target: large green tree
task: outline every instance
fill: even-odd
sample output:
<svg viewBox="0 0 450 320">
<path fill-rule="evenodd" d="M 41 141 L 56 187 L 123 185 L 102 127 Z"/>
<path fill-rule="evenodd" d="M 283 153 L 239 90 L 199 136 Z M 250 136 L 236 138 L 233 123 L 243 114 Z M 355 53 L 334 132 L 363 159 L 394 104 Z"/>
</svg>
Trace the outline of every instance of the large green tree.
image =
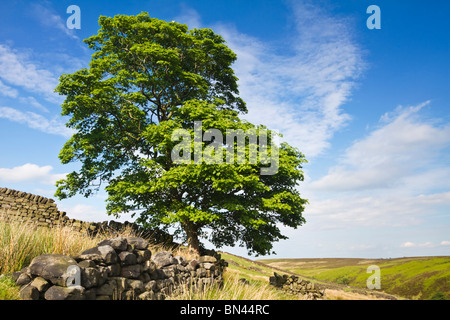
<svg viewBox="0 0 450 320">
<path fill-rule="evenodd" d="M 99 17 L 99 33 L 85 40 L 94 53 L 89 67 L 70 74 L 63 74 L 55 91 L 66 97 L 62 107 L 62 114 L 70 117 L 67 126 L 76 130 L 60 152 L 61 163 L 81 162 L 81 168 L 58 182 L 56 196 L 62 199 L 80 193 L 87 197 L 104 185 L 108 194 L 107 212 L 116 216 L 129 211 L 138 216 L 136 221 L 146 227 L 166 229 L 172 227 L 178 235 L 183 236 L 193 250 L 199 250 L 201 237 L 207 238 L 217 246 L 241 244 L 248 248 L 249 253 L 266 254 L 271 252 L 273 242 L 284 238 L 278 227 L 283 225 L 295 228 L 305 222 L 302 214 L 306 200 L 301 198 L 297 188 L 303 177 L 301 168 L 304 158 L 298 150 L 284 143 L 278 147 L 274 144 L 272 132 L 261 126 L 256 126 L 240 119 L 238 115 L 247 111 L 245 104 L 238 94 L 237 79 L 231 67 L 237 56 L 226 46 L 224 39 L 209 29 L 189 29 L 186 25 L 151 18 L 146 12 L 135 16 Z M 238 145 L 239 139 L 226 141 L 217 136 L 217 132 L 225 134 L 229 130 L 253 133 L 258 142 L 268 133 L 267 145 L 252 144 L 260 154 L 256 162 L 249 161 L 252 145 L 249 136 L 244 137 L 244 162 L 227 162 L 227 150 Z M 276 161 L 276 171 L 271 174 L 260 173 Z M 199 161 L 174 161 L 174 155 Z M 216 134 L 211 135 L 209 128 L 215 128 Z M 265 161 L 263 150 L 272 163 Z M 202 121 L 200 130 L 194 125 Z M 179 129 L 184 135 L 175 135 Z"/>
</svg>

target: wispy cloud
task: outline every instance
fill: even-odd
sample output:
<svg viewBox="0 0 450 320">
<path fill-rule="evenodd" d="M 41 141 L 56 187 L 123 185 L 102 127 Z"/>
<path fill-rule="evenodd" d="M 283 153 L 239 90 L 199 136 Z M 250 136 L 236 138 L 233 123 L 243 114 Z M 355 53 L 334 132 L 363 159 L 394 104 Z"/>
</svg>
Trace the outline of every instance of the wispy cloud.
<svg viewBox="0 0 450 320">
<path fill-rule="evenodd" d="M 74 39 L 80 39 L 74 32 L 74 30 L 68 29 L 66 25 L 66 21 L 53 10 L 50 5 L 49 1 L 45 1 L 40 3 L 31 3 L 30 7 L 33 13 L 33 17 L 37 19 L 40 24 L 46 27 L 53 28 L 58 30 L 67 36 Z"/>
<path fill-rule="evenodd" d="M 8 120 L 19 123 L 24 124 L 33 129 L 35 129 L 45 133 L 63 136 L 63 137 L 67 138 L 71 137 L 74 132 L 72 129 L 66 127 L 61 118 L 56 116 L 51 119 L 48 119 L 43 116 L 33 112 L 23 112 L 19 110 L 13 108 L 7 107 L 0 107 L 0 118 L 8 119 Z"/>
<path fill-rule="evenodd" d="M 0 82 L 0 94 L 4 96 L 12 98 L 16 98 L 18 96 L 18 92 L 16 89 L 6 85 L 1 81 Z"/>
<path fill-rule="evenodd" d="M 201 28 L 201 17 L 199 13 L 194 9 L 190 7 L 189 7 L 185 4 L 181 4 L 181 14 L 180 14 L 174 18 L 174 21 L 179 22 L 177 23 L 187 24 L 189 28 L 190 29 L 197 28 Z"/>
<path fill-rule="evenodd" d="M 364 68 L 364 64 L 359 46 L 351 37 L 351 30 L 345 24 L 346 22 L 333 17 L 328 13 L 304 2 L 300 1 L 293 3 L 295 31 L 283 52 L 275 51 L 270 44 L 241 33 L 233 27 L 222 25 L 215 28 L 226 39 L 229 46 L 237 53 L 238 59 L 234 67 L 239 79 L 241 95 L 248 104 L 249 113 L 245 118 L 254 123 L 262 123 L 283 133 L 285 140 L 298 147 L 305 153 L 307 158 L 315 157 L 325 151 L 329 146 L 329 141 L 335 132 L 345 126 L 350 118 L 341 107 L 350 97 L 356 80 Z"/>
<path fill-rule="evenodd" d="M 388 113 L 381 117 L 379 127 L 374 130 L 367 136 L 353 143 L 346 151 L 337 165 L 331 168 L 327 175 L 309 184 L 309 188 L 322 192 L 339 192 L 346 191 L 357 192 L 362 190 L 387 189 L 401 188 L 404 192 L 415 190 L 424 192 L 433 188 L 450 188 L 450 169 L 446 164 L 439 161 L 441 155 L 450 145 L 450 124 L 438 125 L 433 122 L 421 119 L 418 114 L 421 109 L 430 104 L 429 101 L 408 108 L 398 107 L 394 112 Z"/>
<path fill-rule="evenodd" d="M 29 97 L 19 97 L 19 101 L 26 105 L 30 106 L 38 110 L 43 112 L 48 113 L 49 111 L 47 108 L 37 101 L 35 97 L 31 96 L 27 96 Z"/>
<path fill-rule="evenodd" d="M 28 57 L 24 54 L 20 53 L 6 45 L 0 44 L 0 79 L 10 85 L 16 86 L 31 92 L 40 94 L 48 101 L 54 103 L 59 103 L 61 100 L 59 96 L 54 93 L 54 89 L 58 83 L 58 78 L 51 72 L 38 66 L 35 62 L 29 61 Z M 17 96 L 17 91 L 10 91 L 10 95 L 13 95 Z"/>
<path fill-rule="evenodd" d="M 401 244 L 400 247 L 405 248 L 432 248 L 440 246 L 450 245 L 450 241 L 443 241 L 438 244 L 433 243 L 429 241 L 428 241 L 424 243 L 417 243 L 409 241 L 408 241 Z"/>
<path fill-rule="evenodd" d="M 447 216 L 450 203 L 450 169 L 448 165 L 448 149 L 450 145 L 450 124 L 443 124 L 434 119 L 426 119 L 419 114 L 423 108 L 430 105 L 428 101 L 411 107 L 398 107 L 393 111 L 382 116 L 377 127 L 366 136 L 354 142 L 339 159 L 337 164 L 329 169 L 328 173 L 318 180 L 305 182 L 304 188 L 309 194 L 310 205 L 306 208 L 306 214 L 320 221 L 321 228 L 348 228 L 361 226 L 372 227 L 400 227 L 423 224 L 430 216 Z"/>
<path fill-rule="evenodd" d="M 29 182 L 31 181 L 47 185 L 53 185 L 57 182 L 55 181 L 65 178 L 66 174 L 56 174 L 52 173 L 54 167 L 50 166 L 39 166 L 35 164 L 28 163 L 21 166 L 17 166 L 12 168 L 0 168 L 0 181 L 7 182 Z"/>
</svg>

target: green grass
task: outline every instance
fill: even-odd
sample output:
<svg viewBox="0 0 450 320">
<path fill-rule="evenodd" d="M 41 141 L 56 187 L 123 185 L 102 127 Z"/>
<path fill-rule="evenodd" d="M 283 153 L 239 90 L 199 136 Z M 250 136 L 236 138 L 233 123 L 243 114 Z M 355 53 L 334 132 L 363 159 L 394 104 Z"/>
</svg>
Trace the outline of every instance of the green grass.
<svg viewBox="0 0 450 320">
<path fill-rule="evenodd" d="M 0 300 L 18 300 L 19 298 L 19 290 L 17 286 L 15 286 L 15 284 L 12 278 L 5 276 L 0 276 Z"/>
<path fill-rule="evenodd" d="M 411 299 L 431 299 L 436 293 L 440 293 L 450 300 L 450 257 L 420 257 L 389 259 L 331 259 L 285 259 L 259 260 L 271 266 L 276 266 L 283 269 L 320 280 L 328 281 L 336 283 L 343 279 L 348 279 L 348 285 L 365 288 L 367 280 L 371 274 L 367 272 L 367 267 L 371 265 L 376 265 L 380 267 L 381 277 L 381 290 L 387 293 L 405 297 Z"/>
</svg>

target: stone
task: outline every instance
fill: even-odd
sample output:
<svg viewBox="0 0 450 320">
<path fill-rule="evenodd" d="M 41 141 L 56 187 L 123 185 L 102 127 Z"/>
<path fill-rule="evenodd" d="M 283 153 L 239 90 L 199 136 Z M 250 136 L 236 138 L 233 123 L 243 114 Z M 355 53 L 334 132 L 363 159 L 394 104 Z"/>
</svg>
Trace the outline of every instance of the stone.
<svg viewBox="0 0 450 320">
<path fill-rule="evenodd" d="M 185 257 L 179 255 L 174 257 L 178 262 L 178 264 L 183 265 L 181 266 L 185 266 L 189 263 L 188 262 Z"/>
<path fill-rule="evenodd" d="M 139 295 L 139 299 L 142 300 L 153 300 L 155 299 L 155 295 L 153 291 L 145 291 L 145 292 Z"/>
<path fill-rule="evenodd" d="M 31 282 L 32 281 L 32 277 L 27 273 L 23 272 L 18 277 L 16 281 L 16 285 L 21 286 L 25 285 Z"/>
<path fill-rule="evenodd" d="M 106 266 L 107 276 L 111 277 L 115 277 L 120 275 L 121 268 L 119 263 L 115 263 L 117 264 L 108 265 L 107 268 Z"/>
<path fill-rule="evenodd" d="M 91 267 L 91 268 L 96 266 L 95 262 L 91 260 L 85 260 L 78 262 L 78 266 L 81 268 L 87 268 Z"/>
<path fill-rule="evenodd" d="M 148 291 L 156 291 L 157 287 L 156 281 L 154 280 L 152 280 L 148 282 L 145 285 L 145 290 Z"/>
<path fill-rule="evenodd" d="M 142 263 L 149 260 L 151 257 L 151 251 L 147 249 L 143 250 L 138 250 L 136 251 L 137 257 L 137 263 Z"/>
<path fill-rule="evenodd" d="M 95 268 L 86 268 L 81 271 L 81 285 L 85 288 L 87 289 L 98 286 L 100 283 L 101 275 L 100 271 Z"/>
<path fill-rule="evenodd" d="M 94 247 L 86 250 L 82 252 L 80 256 L 87 255 L 93 255 L 100 256 L 105 263 L 108 264 L 113 264 L 118 262 L 118 256 L 112 246 L 108 245 L 101 245 L 103 246 Z M 95 259 L 91 259 L 89 260 L 93 260 Z"/>
<path fill-rule="evenodd" d="M 41 293 L 45 291 L 51 285 L 48 281 L 41 277 L 37 277 L 29 284 L 34 287 Z"/>
<path fill-rule="evenodd" d="M 145 261 L 143 265 L 143 271 L 146 272 L 150 273 L 154 272 L 157 268 L 157 266 L 154 261 L 149 260 L 147 261 Z"/>
<path fill-rule="evenodd" d="M 208 271 L 204 268 L 201 267 L 197 269 L 196 272 L 197 277 L 201 278 L 206 277 L 207 273 L 205 272 Z"/>
<path fill-rule="evenodd" d="M 85 290 L 84 297 L 85 295 L 85 300 L 96 300 L 97 294 L 97 289 L 95 288 L 90 288 L 92 289 Z"/>
<path fill-rule="evenodd" d="M 134 280 L 128 279 L 127 282 L 128 287 L 132 290 L 133 290 L 136 295 L 138 295 L 143 292 L 145 291 L 144 285 L 142 281 L 138 280 Z"/>
<path fill-rule="evenodd" d="M 123 292 L 122 292 L 120 296 L 121 298 L 121 300 L 136 300 L 136 296 L 133 290 L 127 290 Z"/>
<path fill-rule="evenodd" d="M 144 282 L 145 283 L 151 280 L 151 279 L 150 275 L 146 272 L 142 272 L 140 276 L 139 275 L 138 280 L 140 280 Z"/>
<path fill-rule="evenodd" d="M 121 277 L 115 277 L 111 280 L 114 280 L 116 283 L 117 288 L 117 292 L 120 293 L 128 289 L 128 286 L 126 280 L 128 279 Z"/>
<path fill-rule="evenodd" d="M 199 261 L 195 259 L 193 259 L 189 261 L 187 265 L 186 265 L 189 270 L 195 270 L 199 264 Z"/>
<path fill-rule="evenodd" d="M 29 271 L 32 275 L 39 276 L 45 279 L 56 285 L 66 286 L 66 281 L 71 275 L 67 271 L 70 266 L 77 266 L 77 262 L 73 258 L 59 254 L 45 254 L 34 258 L 31 262 L 29 267 Z"/>
<path fill-rule="evenodd" d="M 117 238 L 106 239 L 100 242 L 99 242 L 97 246 L 101 246 L 108 245 L 112 247 L 114 249 L 118 251 L 124 251 L 126 250 L 128 245 L 127 238 L 121 237 L 115 237 Z"/>
<path fill-rule="evenodd" d="M 121 263 L 121 265 L 125 266 L 128 265 L 133 265 L 137 263 L 137 256 L 134 254 L 130 252 L 126 251 L 123 251 L 119 253 L 119 259 Z"/>
<path fill-rule="evenodd" d="M 117 284 L 115 280 L 110 280 L 108 281 L 97 289 L 97 295 L 112 296 L 113 296 L 114 292 L 117 291 Z"/>
<path fill-rule="evenodd" d="M 39 290 L 35 287 L 29 284 L 27 285 L 26 285 L 20 289 L 19 295 L 22 300 L 38 300 L 40 296 Z"/>
<path fill-rule="evenodd" d="M 126 278 L 132 278 L 136 279 L 140 276 L 141 272 L 141 266 L 139 265 L 128 265 L 130 266 L 125 266 L 121 268 L 120 276 Z"/>
<path fill-rule="evenodd" d="M 201 256 L 198 261 L 200 262 L 198 263 L 207 262 L 213 263 L 217 262 L 217 259 L 215 257 L 206 255 L 205 256 Z"/>
<path fill-rule="evenodd" d="M 172 253 L 171 253 L 167 251 L 162 251 L 157 253 L 152 257 L 152 261 L 157 265 L 158 268 L 166 267 L 165 266 L 173 264 L 178 264 L 178 261 L 173 257 Z"/>
<path fill-rule="evenodd" d="M 45 300 L 84 300 L 85 298 L 85 289 L 81 286 L 62 287 L 60 286 L 55 285 L 51 287 L 46 291 L 44 296 Z"/>
<path fill-rule="evenodd" d="M 214 271 L 215 269 L 215 265 L 213 263 L 205 262 L 203 263 L 201 263 L 201 267 L 202 267 L 208 270 Z"/>
<path fill-rule="evenodd" d="M 23 273 L 28 273 L 27 270 L 26 266 L 25 268 L 24 268 L 20 271 L 14 272 L 9 276 L 16 282 L 18 279 L 22 274 Z M 0 275 L 0 277 L 3 276 L 5 275 Z"/>
<path fill-rule="evenodd" d="M 133 245 L 134 245 L 135 249 L 139 250 L 143 250 L 147 249 L 149 245 L 148 241 L 142 238 L 136 237 L 126 237 L 128 244 Z"/>
<path fill-rule="evenodd" d="M 180 272 L 184 272 L 186 271 L 186 267 L 180 264 L 178 265 L 177 266 L 177 271 Z"/>
</svg>

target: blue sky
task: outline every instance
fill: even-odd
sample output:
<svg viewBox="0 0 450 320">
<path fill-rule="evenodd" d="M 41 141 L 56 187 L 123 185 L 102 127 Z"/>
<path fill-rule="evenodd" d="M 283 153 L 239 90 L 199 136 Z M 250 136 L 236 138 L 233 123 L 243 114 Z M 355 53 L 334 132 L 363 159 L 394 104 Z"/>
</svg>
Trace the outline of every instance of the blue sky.
<svg viewBox="0 0 450 320">
<path fill-rule="evenodd" d="M 434 255 L 450 255 L 450 40 L 449 3 L 445 1 L 328 0 L 314 1 L 101 1 L 17 1 L 0 3 L 0 186 L 53 197 L 55 181 L 77 168 L 77 164 L 61 165 L 58 158 L 59 151 L 72 132 L 64 126 L 66 120 L 60 114 L 61 97 L 53 93 L 60 74 L 75 71 L 89 64 L 91 53 L 81 40 L 97 33 L 99 15 L 132 14 L 147 11 L 153 17 L 185 23 L 192 27 L 207 27 L 222 35 L 239 57 L 234 67 L 239 80 L 241 97 L 247 102 L 249 113 L 244 117 L 254 123 L 262 123 L 284 134 L 284 139 L 304 153 L 309 162 L 304 168 L 305 180 L 300 186 L 301 194 L 310 201 L 304 214 L 307 223 L 297 229 L 282 229 L 289 239 L 275 244 L 276 257 L 294 258 L 321 257 L 365 257 L 369 258 Z M 78 197 L 56 202 L 72 218 L 93 221 L 109 220 L 105 213 L 105 196 L 101 193 L 89 199 Z M 366 25 L 368 5 L 377 4 L 381 10 L 381 29 L 369 30 Z M 73 3 L 81 8 L 81 29 L 67 29 L 66 22 L 70 15 L 65 10 Z M 224 248 L 231 253 L 246 255 L 244 248 Z M 131 220 L 128 215 L 120 220 Z"/>
</svg>

